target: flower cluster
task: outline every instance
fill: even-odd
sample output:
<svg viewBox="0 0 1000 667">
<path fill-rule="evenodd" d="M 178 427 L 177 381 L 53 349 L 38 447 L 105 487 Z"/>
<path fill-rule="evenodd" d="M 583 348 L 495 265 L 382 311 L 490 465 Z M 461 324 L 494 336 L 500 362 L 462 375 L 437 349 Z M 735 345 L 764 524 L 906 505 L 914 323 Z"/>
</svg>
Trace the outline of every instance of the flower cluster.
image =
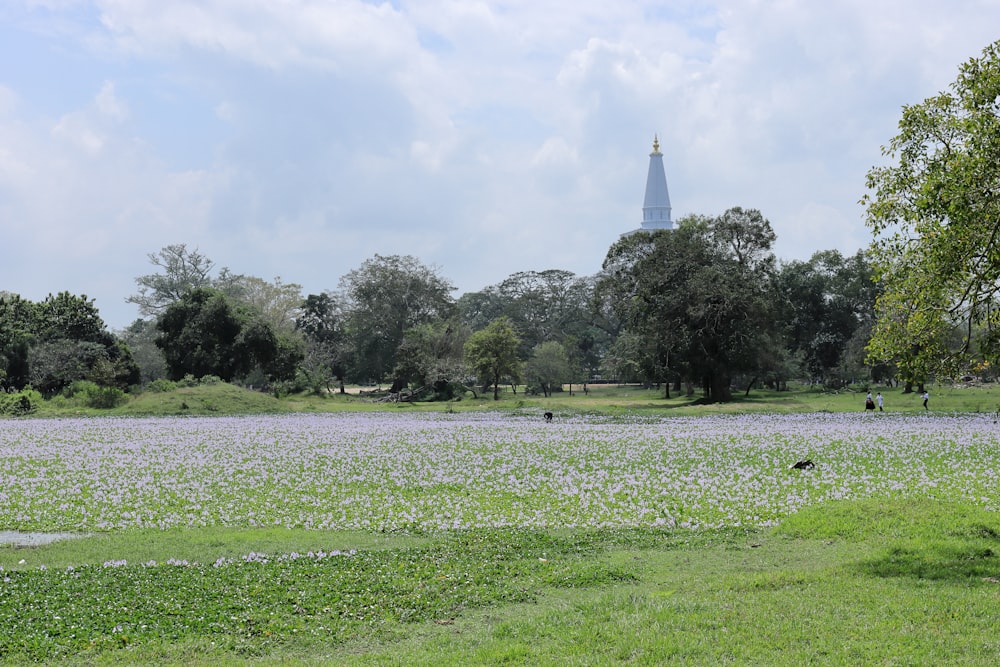
<svg viewBox="0 0 1000 667">
<path fill-rule="evenodd" d="M 724 526 L 772 524 L 803 507 L 832 499 L 895 495 L 922 495 L 971 501 L 990 508 L 1000 507 L 1000 445 L 992 419 L 985 416 L 912 416 L 840 414 L 768 415 L 620 420 L 584 417 L 553 422 L 502 414 L 445 415 L 366 413 L 358 414 L 191 418 L 31 420 L 7 422 L 0 432 L 0 525 L 28 530 L 102 531 L 144 527 L 269 526 L 366 530 L 434 530 L 479 527 Z M 791 464 L 806 457 L 817 463 L 813 470 L 789 470 Z"/>
</svg>

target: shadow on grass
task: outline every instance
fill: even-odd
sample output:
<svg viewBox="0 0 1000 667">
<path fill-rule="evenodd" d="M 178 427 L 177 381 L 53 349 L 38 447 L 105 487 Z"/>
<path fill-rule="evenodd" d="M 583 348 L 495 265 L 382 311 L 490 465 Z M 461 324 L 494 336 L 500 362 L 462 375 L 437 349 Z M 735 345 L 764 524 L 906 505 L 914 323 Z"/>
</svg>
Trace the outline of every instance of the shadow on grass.
<svg viewBox="0 0 1000 667">
<path fill-rule="evenodd" d="M 939 581 L 989 581 L 995 583 L 1000 576 L 1000 547 L 995 540 L 991 546 L 983 541 L 961 543 L 921 544 L 903 544 L 892 546 L 879 556 L 857 563 L 856 567 L 862 574 L 882 578 L 909 578 Z"/>
<path fill-rule="evenodd" d="M 881 578 L 907 578 L 954 582 L 984 580 L 994 583 L 1000 578 L 1000 514 L 972 504 L 940 501 L 932 498 L 894 497 L 831 502 L 811 507 L 789 517 L 775 530 L 776 534 L 799 539 L 842 540 L 848 542 L 869 545 L 868 555 L 849 566 L 864 575 Z"/>
</svg>

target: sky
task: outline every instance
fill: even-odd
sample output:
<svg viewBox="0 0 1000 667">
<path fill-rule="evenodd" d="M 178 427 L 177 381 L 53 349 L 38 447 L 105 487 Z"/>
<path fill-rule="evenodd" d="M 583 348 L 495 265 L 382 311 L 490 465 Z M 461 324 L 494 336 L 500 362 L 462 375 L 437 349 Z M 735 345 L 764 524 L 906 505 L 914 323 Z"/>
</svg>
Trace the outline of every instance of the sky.
<svg viewBox="0 0 1000 667">
<path fill-rule="evenodd" d="M 0 0 L 0 288 L 37 302 L 61 290 L 89 296 L 110 328 L 121 330 L 140 315 L 126 297 L 137 292 L 136 277 L 156 271 L 148 256 L 180 242 L 235 273 L 302 285 L 303 295 L 337 288 L 342 276 L 375 255 L 412 255 L 456 285 L 455 296 L 492 285 L 519 271 L 561 269 L 592 276 L 619 235 L 639 227 L 652 139 L 659 137 L 675 221 L 688 214 L 717 215 L 734 206 L 761 210 L 778 236 L 774 252 L 783 261 L 804 260 L 820 249 L 853 254 L 870 242 L 861 204 L 868 169 L 888 161 L 881 149 L 895 135 L 902 108 L 948 89 L 962 64 L 1000 36 L 1000 0 L 876 0 L 503 0 Z"/>
</svg>

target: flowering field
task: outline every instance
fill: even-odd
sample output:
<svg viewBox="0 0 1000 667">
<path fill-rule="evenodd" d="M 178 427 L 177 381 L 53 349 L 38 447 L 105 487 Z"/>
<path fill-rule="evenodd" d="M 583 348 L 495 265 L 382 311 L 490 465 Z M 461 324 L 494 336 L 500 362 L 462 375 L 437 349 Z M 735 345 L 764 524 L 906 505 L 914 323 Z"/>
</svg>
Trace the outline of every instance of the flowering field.
<svg viewBox="0 0 1000 667">
<path fill-rule="evenodd" d="M 988 416 L 909 416 L 850 414 L 712 417 L 622 421 L 596 417 L 555 420 L 486 413 L 454 415 L 356 414 L 190 418 L 23 420 L 3 421 L 0 433 L 0 529 L 98 531 L 139 527 L 264 526 L 373 530 L 444 529 L 474 527 L 726 526 L 771 524 L 802 507 L 832 499 L 906 494 L 967 501 L 992 509 L 1000 507 L 1000 450 L 996 424 Z M 803 471 L 788 468 L 800 458 L 812 458 L 817 468 Z"/>
</svg>

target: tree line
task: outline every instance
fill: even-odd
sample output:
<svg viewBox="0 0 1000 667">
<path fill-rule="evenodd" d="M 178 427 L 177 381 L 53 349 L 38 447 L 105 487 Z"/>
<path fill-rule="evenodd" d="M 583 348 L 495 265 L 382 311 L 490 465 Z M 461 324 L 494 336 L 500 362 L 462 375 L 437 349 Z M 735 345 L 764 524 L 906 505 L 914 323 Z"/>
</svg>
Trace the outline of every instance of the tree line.
<svg viewBox="0 0 1000 667">
<path fill-rule="evenodd" d="M 883 150 L 892 163 L 870 169 L 863 203 L 874 238 L 868 251 L 846 257 L 834 250 L 819 251 L 806 261 L 779 262 L 771 251 L 776 235 L 760 211 L 734 207 L 717 216 L 691 215 L 680 220 L 672 231 L 635 232 L 612 245 L 598 274 L 582 277 L 559 269 L 517 272 L 499 283 L 453 298 L 454 284 L 412 256 L 374 256 L 340 278 L 338 288 L 304 296 L 299 285 L 234 273 L 181 243 L 148 255 L 155 272 L 136 278 L 138 291 L 127 299 L 137 305 L 142 316 L 120 333 L 109 332 L 90 298 L 63 292 L 37 303 L 0 291 L 0 390 L 54 395 L 84 386 L 98 404 L 111 403 L 129 388 L 207 376 L 273 391 L 343 391 L 345 383 L 370 383 L 402 396 L 448 399 L 468 390 L 497 392 L 504 383 L 544 394 L 603 378 L 624 382 L 644 382 L 721 401 L 730 399 L 734 388 L 760 383 L 780 389 L 792 378 L 841 387 L 854 380 L 904 382 L 907 391 L 931 379 L 973 374 L 992 377 L 1000 354 L 1000 40 L 961 66 L 950 90 L 904 108 L 898 133 Z"/>
<path fill-rule="evenodd" d="M 0 296 L 0 384 L 8 392 L 30 387 L 49 397 L 84 382 L 123 391 L 157 382 L 209 376 L 255 388 L 277 391 L 343 392 L 345 384 L 365 384 L 414 398 L 449 399 L 468 391 L 498 391 L 504 384 L 543 394 L 596 381 L 640 382 L 702 390 L 712 399 L 727 400 L 731 381 L 752 378 L 775 386 L 794 378 L 839 385 L 866 374 L 862 350 L 875 305 L 869 267 L 863 252 L 847 259 L 834 250 L 817 253 L 810 260 L 778 263 L 769 249 L 775 236 L 761 213 L 735 208 L 716 218 L 693 216 L 680 221 L 674 231 L 635 234 L 613 245 L 599 274 L 585 277 L 559 269 L 517 272 L 497 284 L 454 298 L 455 286 L 437 270 L 410 256 L 374 256 L 340 278 L 338 288 L 303 296 L 300 285 L 234 273 L 181 243 L 148 255 L 155 272 L 136 278 L 137 292 L 129 297 L 142 315 L 122 332 L 109 332 L 89 298 L 62 292 L 36 304 L 8 292 Z"/>
</svg>

